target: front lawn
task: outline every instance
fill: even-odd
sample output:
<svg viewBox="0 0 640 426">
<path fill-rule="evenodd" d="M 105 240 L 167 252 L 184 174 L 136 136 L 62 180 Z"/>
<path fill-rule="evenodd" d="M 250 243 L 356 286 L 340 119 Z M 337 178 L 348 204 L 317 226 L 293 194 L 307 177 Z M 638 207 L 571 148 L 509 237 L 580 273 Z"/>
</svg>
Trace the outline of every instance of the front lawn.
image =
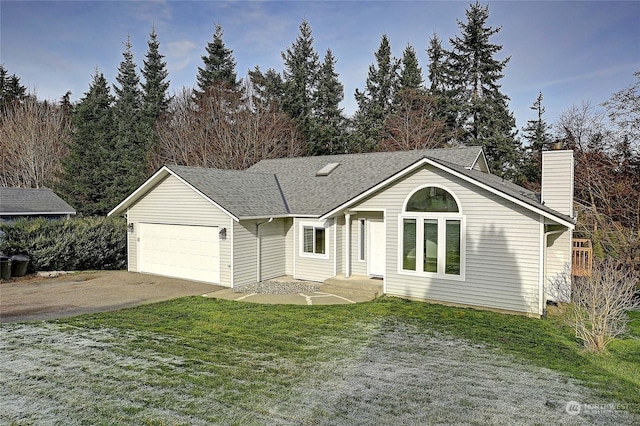
<svg viewBox="0 0 640 426">
<path fill-rule="evenodd" d="M 0 423 L 51 423 L 132 424 L 499 424 L 591 424 L 637 424 L 640 419 L 640 314 L 634 313 L 629 337 L 612 343 L 604 356 L 584 353 L 570 331 L 551 318 L 541 320 L 385 298 L 357 305 L 309 306 L 262 305 L 191 297 L 163 303 L 47 323 L 2 324 L 0 344 L 0 407 Z M 564 407 L 570 401 L 586 404 L 578 415 L 569 415 Z"/>
</svg>

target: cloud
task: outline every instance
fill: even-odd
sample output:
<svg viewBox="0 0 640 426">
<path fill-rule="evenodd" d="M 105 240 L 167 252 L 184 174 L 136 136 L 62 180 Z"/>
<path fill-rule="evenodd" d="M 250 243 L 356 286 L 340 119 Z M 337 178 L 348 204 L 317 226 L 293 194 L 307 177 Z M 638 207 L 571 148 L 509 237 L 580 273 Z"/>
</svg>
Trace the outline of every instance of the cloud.
<svg viewBox="0 0 640 426">
<path fill-rule="evenodd" d="M 543 88 L 560 85 L 565 85 L 565 84 L 591 80 L 596 78 L 600 79 L 622 73 L 627 73 L 630 69 L 634 69 L 638 67 L 638 64 L 626 63 L 628 64 L 621 64 L 605 68 L 598 69 L 587 73 L 576 74 L 561 78 L 540 82 L 535 85 L 538 88 Z"/>
<path fill-rule="evenodd" d="M 167 65 L 169 72 L 179 71 L 187 67 L 191 61 L 195 50 L 200 47 L 190 40 L 183 40 L 181 41 L 174 41 L 166 44 L 166 51 Z"/>
<path fill-rule="evenodd" d="M 154 24 L 157 27 L 166 27 L 172 19 L 172 15 L 171 8 L 167 1 L 163 0 L 152 0 L 150 1 L 141 1 L 130 3 L 134 17 L 138 20 L 143 22 L 148 25 Z"/>
</svg>

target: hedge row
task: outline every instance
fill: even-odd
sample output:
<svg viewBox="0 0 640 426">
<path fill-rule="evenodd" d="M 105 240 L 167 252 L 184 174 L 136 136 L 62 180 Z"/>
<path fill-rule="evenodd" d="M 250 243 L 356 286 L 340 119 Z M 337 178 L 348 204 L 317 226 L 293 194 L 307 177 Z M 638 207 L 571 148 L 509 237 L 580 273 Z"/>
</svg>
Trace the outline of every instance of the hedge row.
<svg viewBox="0 0 640 426">
<path fill-rule="evenodd" d="M 27 220 L 23 219 L 9 223 L 0 223 L 0 229 L 4 234 L 0 239 L 0 252 L 8 255 L 25 254 L 30 257 L 29 272 L 63 270 L 67 271 L 78 270 L 106 270 L 124 269 L 126 265 L 126 221 L 122 218 L 79 217 L 68 220 L 51 220 L 41 219 Z"/>
</svg>

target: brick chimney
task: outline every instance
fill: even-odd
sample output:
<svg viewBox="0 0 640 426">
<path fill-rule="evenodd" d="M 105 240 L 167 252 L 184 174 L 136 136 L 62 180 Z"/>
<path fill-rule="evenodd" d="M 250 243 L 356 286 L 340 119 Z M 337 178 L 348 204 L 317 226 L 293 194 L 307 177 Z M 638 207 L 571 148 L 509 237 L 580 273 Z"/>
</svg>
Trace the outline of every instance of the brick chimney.
<svg viewBox="0 0 640 426">
<path fill-rule="evenodd" d="M 574 162 L 572 150 L 553 150 L 542 152 L 542 175 L 541 198 L 544 205 L 568 216 L 574 217 L 573 206 L 574 176 Z"/>
</svg>

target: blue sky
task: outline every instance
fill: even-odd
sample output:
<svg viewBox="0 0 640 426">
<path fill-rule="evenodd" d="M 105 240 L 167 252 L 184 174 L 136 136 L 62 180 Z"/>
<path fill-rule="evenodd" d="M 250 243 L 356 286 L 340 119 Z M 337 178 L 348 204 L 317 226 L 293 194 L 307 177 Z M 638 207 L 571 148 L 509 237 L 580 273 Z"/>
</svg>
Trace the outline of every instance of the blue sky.
<svg viewBox="0 0 640 426">
<path fill-rule="evenodd" d="M 114 84 L 127 35 L 131 36 L 136 63 L 141 67 L 152 23 L 156 29 L 170 74 L 172 92 L 195 84 L 197 70 L 207 42 L 211 41 L 216 22 L 223 26 L 226 46 L 234 51 L 239 77 L 255 66 L 282 70 L 281 53 L 295 40 L 301 20 L 307 18 L 313 31 L 316 50 L 322 55 L 330 47 L 338 61 L 336 68 L 345 87 L 344 111 L 350 116 L 355 110 L 354 90 L 363 88 L 369 66 L 373 61 L 383 32 L 389 36 L 394 56 L 400 57 L 408 42 L 416 49 L 425 77 L 428 64 L 426 50 L 430 38 L 435 32 L 449 48 L 448 39 L 458 34 L 457 20 L 465 21 L 465 10 L 470 2 L 404 1 L 311 1 L 307 2 L 265 1 L 11 1 L 1 0 L 0 5 L 0 62 L 42 99 L 58 99 L 69 89 L 74 100 L 81 98 L 87 90 L 96 66 Z M 563 110 L 582 102 L 601 103 L 617 91 L 634 82 L 633 72 L 640 70 L 640 2 L 489 1 L 489 25 L 503 28 L 491 41 L 504 46 L 497 59 L 511 57 L 502 80 L 503 92 L 511 98 L 510 106 L 521 129 L 535 114 L 529 108 L 541 90 L 543 94 L 547 120 L 552 124 Z"/>
</svg>

